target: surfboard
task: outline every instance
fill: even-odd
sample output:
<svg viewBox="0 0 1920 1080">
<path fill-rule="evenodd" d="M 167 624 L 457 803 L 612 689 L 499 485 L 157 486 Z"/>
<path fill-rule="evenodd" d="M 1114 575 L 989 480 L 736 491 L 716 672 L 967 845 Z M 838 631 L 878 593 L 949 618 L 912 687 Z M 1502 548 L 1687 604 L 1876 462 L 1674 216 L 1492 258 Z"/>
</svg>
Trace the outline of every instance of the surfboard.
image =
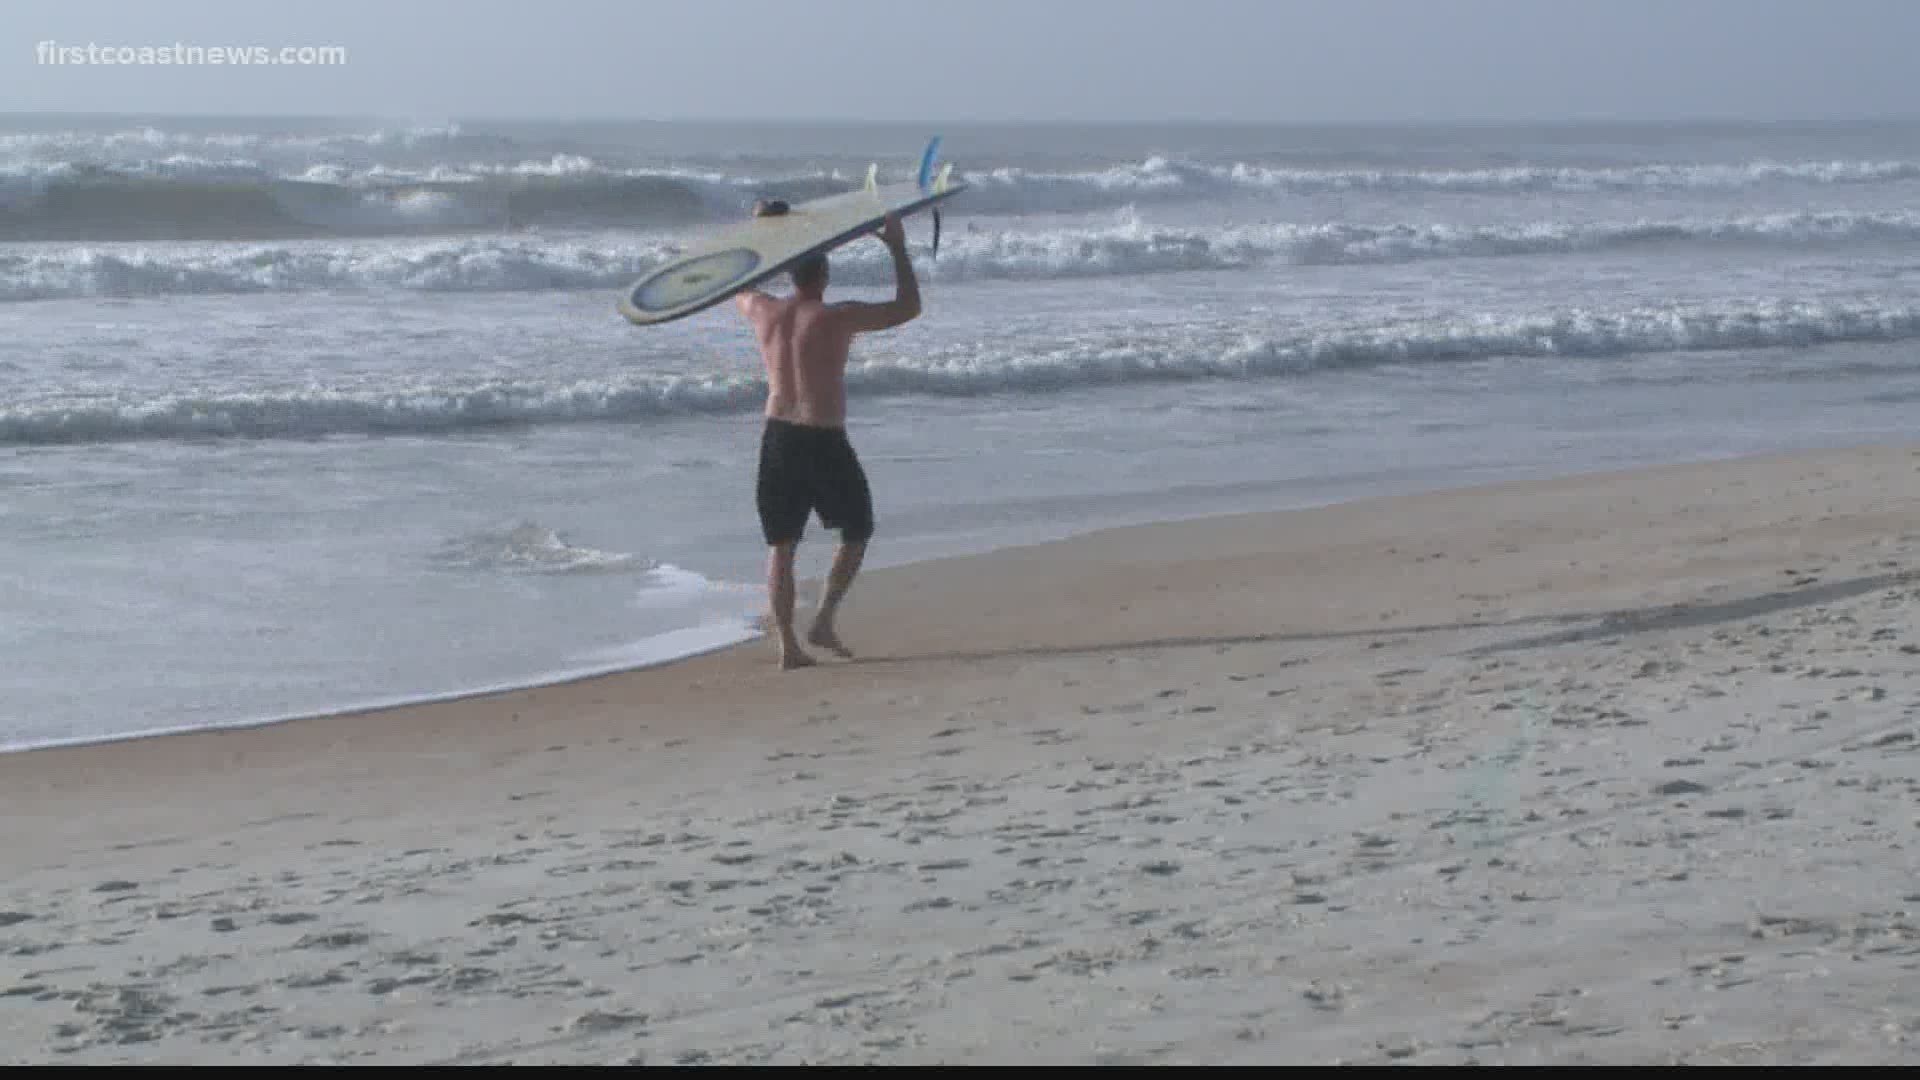
<svg viewBox="0 0 1920 1080">
<path fill-rule="evenodd" d="M 794 266 L 800 261 L 876 231 L 890 212 L 903 218 L 934 206 L 966 190 L 967 185 L 951 181 L 951 164 L 935 167 L 940 138 L 936 136 L 925 146 L 915 180 L 891 184 L 877 184 L 878 164 L 870 164 L 864 186 L 858 190 L 789 205 L 778 204 L 771 213 L 729 228 L 688 249 L 633 283 L 619 298 L 618 311 L 636 325 L 654 325 L 693 315 Z M 937 253 L 939 218 L 935 208 L 934 248 Z"/>
</svg>

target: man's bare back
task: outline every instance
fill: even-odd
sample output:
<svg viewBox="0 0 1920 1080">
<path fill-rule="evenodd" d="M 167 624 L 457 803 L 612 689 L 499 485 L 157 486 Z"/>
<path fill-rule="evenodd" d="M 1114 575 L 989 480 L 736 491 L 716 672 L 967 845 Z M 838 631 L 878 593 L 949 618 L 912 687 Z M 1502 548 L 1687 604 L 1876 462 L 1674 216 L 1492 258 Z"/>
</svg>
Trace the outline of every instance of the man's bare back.
<svg viewBox="0 0 1920 1080">
<path fill-rule="evenodd" d="M 890 218 L 880 236 L 895 256 L 898 296 L 890 303 L 825 302 L 823 294 L 826 283 L 824 269 L 816 280 L 797 276 L 795 295 L 783 299 L 755 290 L 740 294 L 738 306 L 755 330 L 768 377 L 767 416 L 815 427 L 844 427 L 846 420 L 845 366 L 854 335 L 890 328 L 914 319 L 921 311 L 917 283 L 905 254 L 903 231 L 897 219 Z"/>
<path fill-rule="evenodd" d="M 840 603 L 851 584 L 873 530 L 872 506 L 865 475 L 846 435 L 845 368 L 852 339 L 857 333 L 888 329 L 918 317 L 921 301 L 899 221 L 890 215 L 879 235 L 892 253 L 896 272 L 896 297 L 885 303 L 846 302 L 828 305 L 823 296 L 829 274 L 824 256 L 793 271 L 795 295 L 783 299 L 755 290 L 740 293 L 736 306 L 753 327 L 763 356 L 769 387 L 756 497 L 764 538 L 769 547 L 769 592 L 783 668 L 809 667 L 815 662 L 802 651 L 793 630 L 793 558 L 808 516 L 817 511 L 826 525 L 841 529 L 842 537 L 822 605 L 807 639 L 844 657 L 852 655 L 838 637 L 833 623 Z"/>
<path fill-rule="evenodd" d="M 846 420 L 844 371 L 853 334 L 843 313 L 820 299 L 798 296 L 786 300 L 764 296 L 745 305 L 760 345 L 768 379 L 767 416 L 814 427 L 844 427 Z"/>
</svg>

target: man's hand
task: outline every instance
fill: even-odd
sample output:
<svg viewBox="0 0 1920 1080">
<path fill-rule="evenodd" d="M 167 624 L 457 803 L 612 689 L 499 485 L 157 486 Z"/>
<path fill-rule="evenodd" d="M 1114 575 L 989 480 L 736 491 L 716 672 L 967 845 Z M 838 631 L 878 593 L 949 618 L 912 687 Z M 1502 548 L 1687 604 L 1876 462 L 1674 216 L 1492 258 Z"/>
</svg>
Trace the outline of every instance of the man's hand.
<svg viewBox="0 0 1920 1080">
<path fill-rule="evenodd" d="M 882 227 L 875 235 L 892 250 L 898 251 L 904 248 L 905 244 L 904 229 L 897 215 L 888 212 Z"/>
</svg>

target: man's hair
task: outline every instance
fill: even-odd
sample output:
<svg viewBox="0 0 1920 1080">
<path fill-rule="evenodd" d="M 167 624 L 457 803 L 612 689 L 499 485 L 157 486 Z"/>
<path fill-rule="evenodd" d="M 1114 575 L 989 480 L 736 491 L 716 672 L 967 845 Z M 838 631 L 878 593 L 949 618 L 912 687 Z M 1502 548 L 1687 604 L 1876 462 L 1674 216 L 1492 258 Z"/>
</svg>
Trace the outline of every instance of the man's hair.
<svg viewBox="0 0 1920 1080">
<path fill-rule="evenodd" d="M 796 288 L 824 289 L 828 279 L 828 266 L 825 254 L 817 254 L 795 265 L 790 271 L 791 278 Z M 784 216 L 790 209 L 786 201 L 770 198 L 760 198 L 753 205 L 753 217 Z"/>
<path fill-rule="evenodd" d="M 791 278 L 796 288 L 824 289 L 828 279 L 828 263 L 825 254 L 817 254 L 795 265 L 791 270 Z"/>
</svg>

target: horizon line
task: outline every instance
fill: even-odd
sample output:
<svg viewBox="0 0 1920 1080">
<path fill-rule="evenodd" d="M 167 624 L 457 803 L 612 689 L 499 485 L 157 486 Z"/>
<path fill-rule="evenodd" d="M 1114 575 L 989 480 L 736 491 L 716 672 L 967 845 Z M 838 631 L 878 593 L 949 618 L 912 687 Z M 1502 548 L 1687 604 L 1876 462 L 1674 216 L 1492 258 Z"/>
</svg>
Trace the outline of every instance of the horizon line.
<svg viewBox="0 0 1920 1080">
<path fill-rule="evenodd" d="M 0 117 L 98 119 L 364 121 L 423 123 L 641 124 L 667 126 L 734 126 L 759 125 L 900 127 L 923 131 L 938 128 L 1097 128 L 1154 127 L 1301 129 L 1420 129 L 1686 127 L 1752 128 L 1862 126 L 1920 123 L 1920 111 L 1852 115 L 1779 117 L 1698 115 L 1660 118 L 1597 115 L 1550 117 L 1474 117 L 1347 120 L 1321 119 L 1237 119 L 1196 117 L 1114 118 L 930 118 L 918 120 L 831 115 L 751 115 L 675 116 L 598 113 L 497 113 L 439 114 L 378 112 L 52 109 L 0 111 Z"/>
</svg>

